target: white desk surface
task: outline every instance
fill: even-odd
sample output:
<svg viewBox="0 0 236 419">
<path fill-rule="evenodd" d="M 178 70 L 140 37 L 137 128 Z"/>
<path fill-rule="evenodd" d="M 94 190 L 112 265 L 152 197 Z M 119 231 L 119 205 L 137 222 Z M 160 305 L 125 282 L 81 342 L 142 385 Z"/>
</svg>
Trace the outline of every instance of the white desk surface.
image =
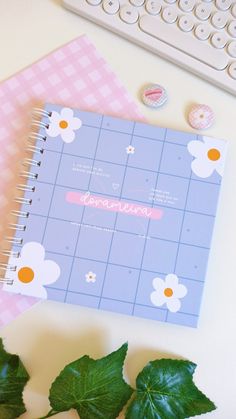
<svg viewBox="0 0 236 419">
<path fill-rule="evenodd" d="M 198 329 L 194 329 L 94 310 L 52 302 L 41 302 L 0 331 L 7 349 L 20 354 L 31 376 L 24 397 L 28 412 L 20 417 L 24 419 L 32 419 L 46 414 L 49 409 L 47 396 L 50 384 L 65 364 L 85 354 L 98 358 L 117 348 L 125 341 L 129 341 L 129 349 L 125 373 L 133 386 L 136 375 L 148 361 L 165 356 L 187 358 L 198 364 L 194 382 L 219 406 L 217 410 L 204 416 L 214 419 L 236 419 L 236 399 L 235 395 L 236 383 L 236 277 L 236 196 L 235 192 L 236 182 L 236 115 L 235 98 L 152 54 L 63 9 L 59 0 L 0 0 L 0 81 L 8 77 L 54 49 L 80 35 L 87 34 L 120 77 L 150 122 L 178 129 L 191 130 L 185 119 L 187 108 L 193 103 L 204 103 L 213 107 L 216 117 L 216 124 L 206 132 L 210 135 L 229 139 L 229 150 L 210 259 L 199 325 Z M 138 95 L 140 89 L 145 83 L 155 81 L 165 86 L 169 93 L 169 102 L 163 109 L 156 111 L 149 110 L 139 102 Z M 77 414 L 73 412 L 57 415 L 62 419 L 77 418 Z"/>
</svg>

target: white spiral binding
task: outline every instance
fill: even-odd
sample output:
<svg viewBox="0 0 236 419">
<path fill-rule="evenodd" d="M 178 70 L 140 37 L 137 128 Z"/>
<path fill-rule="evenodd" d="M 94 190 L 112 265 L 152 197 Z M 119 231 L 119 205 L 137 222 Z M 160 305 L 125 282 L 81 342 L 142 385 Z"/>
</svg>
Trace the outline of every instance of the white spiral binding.
<svg viewBox="0 0 236 419">
<path fill-rule="evenodd" d="M 27 218 L 29 217 L 29 212 L 14 210 L 13 211 L 12 209 L 11 214 L 16 217 Z"/>
<path fill-rule="evenodd" d="M 16 197 L 14 200 L 14 202 L 24 205 L 31 205 L 32 203 L 32 199 L 30 199 L 22 197 Z"/>
<path fill-rule="evenodd" d="M 44 150 L 43 148 L 38 147 L 29 145 L 26 150 L 32 153 L 34 153 L 43 154 Z"/>
<path fill-rule="evenodd" d="M 23 184 L 18 184 L 16 188 L 19 190 L 21 190 L 27 192 L 34 192 L 35 190 L 35 186 L 31 186 Z"/>
<path fill-rule="evenodd" d="M 50 117 L 52 116 L 52 112 L 47 111 L 41 108 L 36 108 L 36 106 L 33 110 L 32 115 L 33 119 L 35 115 L 41 117 Z"/>
<path fill-rule="evenodd" d="M 42 134 L 34 132 L 33 132 L 29 135 L 28 139 L 30 143 L 31 141 L 35 142 L 35 140 L 39 140 L 45 142 L 46 140 L 46 136 L 42 135 Z"/>
<path fill-rule="evenodd" d="M 45 142 L 47 139 L 46 135 L 33 131 L 29 134 L 28 141 L 29 143 L 25 151 L 36 154 L 43 154 L 44 150 L 43 148 L 34 145 L 35 141 L 40 141 Z M 32 127 L 36 127 L 36 129 L 42 128 L 46 130 L 49 126 L 49 124 L 37 119 L 39 117 L 45 117 L 49 118 L 52 114 L 52 113 L 40 108 L 35 108 L 32 113 L 33 117 L 32 123 Z M 36 180 L 38 177 L 38 173 L 25 170 L 22 170 L 19 176 L 27 180 Z M 32 167 L 40 167 L 41 161 L 26 157 L 22 163 L 23 166 Z M 31 193 L 35 192 L 35 186 L 19 183 L 16 187 L 16 189 L 24 192 Z M 12 245 L 22 245 L 23 239 L 19 237 L 9 236 L 4 238 L 6 242 L 10 243 Z M 24 232 L 26 229 L 26 225 L 18 223 L 10 223 L 7 227 L 11 230 Z M 18 210 L 12 210 L 11 213 L 15 217 L 28 219 L 31 212 Z M 4 249 L 0 253 L 6 257 L 20 258 L 20 251 L 15 251 Z M 32 199 L 19 196 L 14 198 L 14 202 L 24 205 L 32 205 Z M 16 271 L 17 267 L 8 263 L 0 262 L 0 270 L 7 272 L 10 271 Z M 0 283 L 12 285 L 14 281 L 5 277 L 0 277 Z"/>
<path fill-rule="evenodd" d="M 49 127 L 49 123 L 45 123 L 41 121 L 33 120 L 31 125 L 36 127 L 38 128 L 42 128 L 40 127 L 48 129 Z"/>
<path fill-rule="evenodd" d="M 10 243 L 12 244 L 21 245 L 23 241 L 23 239 L 22 238 L 12 237 L 7 236 L 6 238 L 5 236 L 5 240 Z"/>
<path fill-rule="evenodd" d="M 20 176 L 27 179 L 31 179 L 34 180 L 38 178 L 38 174 L 32 172 L 26 171 L 22 171 L 21 173 L 20 171 Z"/>
<path fill-rule="evenodd" d="M 25 158 L 22 163 L 23 165 L 27 166 L 31 165 L 29 166 L 39 166 L 41 165 L 41 161 L 40 161 L 33 159 Z"/>
<path fill-rule="evenodd" d="M 20 252 L 16 252 L 9 250 L 4 250 L 1 252 L 4 256 L 18 258 L 20 256 Z"/>
</svg>

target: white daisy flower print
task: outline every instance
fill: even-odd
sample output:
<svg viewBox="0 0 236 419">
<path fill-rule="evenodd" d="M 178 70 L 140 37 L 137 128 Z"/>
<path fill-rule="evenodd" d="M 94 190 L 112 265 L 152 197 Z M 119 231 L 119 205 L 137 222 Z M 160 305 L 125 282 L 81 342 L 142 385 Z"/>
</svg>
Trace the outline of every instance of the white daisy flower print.
<svg viewBox="0 0 236 419">
<path fill-rule="evenodd" d="M 191 166 L 193 173 L 199 177 L 204 178 L 210 177 L 215 170 L 222 177 L 224 169 L 226 154 L 226 144 L 223 140 L 219 140 L 209 137 L 204 136 L 201 141 L 191 141 L 187 147 L 189 152 L 195 159 L 192 161 Z"/>
<path fill-rule="evenodd" d="M 45 249 L 39 242 L 27 242 L 22 249 L 19 258 L 13 257 L 9 257 L 9 264 L 17 267 L 15 272 L 9 272 L 8 277 L 13 280 L 13 284 L 9 285 L 5 284 L 3 287 L 4 290 L 40 298 L 47 298 L 47 291 L 44 286 L 54 282 L 60 277 L 60 268 L 57 263 L 51 260 L 45 260 Z"/>
<path fill-rule="evenodd" d="M 128 145 L 130 146 L 126 147 L 126 150 L 127 154 L 134 154 L 135 150 L 135 147 L 131 146 L 133 145 Z"/>
<path fill-rule="evenodd" d="M 180 284 L 177 275 L 173 274 L 168 274 L 164 280 L 160 278 L 154 278 L 153 282 L 153 286 L 155 290 L 151 293 L 150 297 L 153 304 L 158 307 L 163 306 L 165 303 L 170 312 L 178 312 L 181 306 L 181 302 L 180 299 L 184 297 L 187 293 L 187 289 L 184 285 Z"/>
<path fill-rule="evenodd" d="M 90 282 L 94 283 L 96 280 L 96 274 L 91 271 L 90 271 L 85 275 L 86 281 L 86 282 Z"/>
<path fill-rule="evenodd" d="M 72 109 L 68 108 L 62 108 L 60 113 L 53 111 L 50 117 L 49 116 L 50 122 L 47 131 L 48 136 L 53 137 L 60 135 L 62 139 L 65 143 L 70 143 L 74 141 L 75 137 L 75 131 L 79 129 L 82 125 L 82 121 L 78 118 L 74 117 L 74 113 Z"/>
</svg>

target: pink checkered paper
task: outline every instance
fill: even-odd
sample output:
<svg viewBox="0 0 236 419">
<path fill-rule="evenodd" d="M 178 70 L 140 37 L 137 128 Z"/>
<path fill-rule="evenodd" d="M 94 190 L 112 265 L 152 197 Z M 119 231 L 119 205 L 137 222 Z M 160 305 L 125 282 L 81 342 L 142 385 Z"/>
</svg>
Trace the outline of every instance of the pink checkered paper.
<svg viewBox="0 0 236 419">
<path fill-rule="evenodd" d="M 136 105 L 120 81 L 86 36 L 82 36 L 65 45 L 9 79 L 0 84 L 0 145 L 1 149 L 0 160 L 0 210 L 1 248 L 5 248 L 3 238 L 6 233 L 5 224 L 6 226 L 16 191 L 17 176 L 20 168 L 20 162 L 25 155 L 24 147 L 30 128 L 32 107 L 41 107 L 45 102 L 49 102 L 83 109 L 136 120 L 143 119 Z M 4 326 L 39 300 L 9 293 L 0 290 L 0 325 Z"/>
</svg>

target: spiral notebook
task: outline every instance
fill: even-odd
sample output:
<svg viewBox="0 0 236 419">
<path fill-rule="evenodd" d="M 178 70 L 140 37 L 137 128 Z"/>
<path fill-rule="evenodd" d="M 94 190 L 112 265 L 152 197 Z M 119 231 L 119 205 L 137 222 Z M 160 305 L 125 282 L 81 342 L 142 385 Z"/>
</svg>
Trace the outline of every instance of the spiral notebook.
<svg viewBox="0 0 236 419">
<path fill-rule="evenodd" d="M 47 104 L 43 110 L 35 109 L 33 126 L 37 130 L 30 135 L 30 148 L 34 156 L 25 160 L 20 176 L 19 190 L 24 192 L 15 200 L 22 206 L 14 212 L 18 217 L 17 222 L 11 224 L 7 239 L 12 245 L 3 289 L 11 292 L 112 311 L 195 327 L 198 319 L 218 199 L 225 162 L 226 144 L 224 140 L 188 133 L 51 104 Z"/>
<path fill-rule="evenodd" d="M 58 48 L 28 67 L 0 83 L 0 174 L 0 250 L 4 247 L 2 242 L 5 232 L 8 218 L 12 208 L 12 201 L 14 197 L 16 181 L 19 170 L 19 164 L 25 156 L 25 140 L 29 134 L 32 108 L 42 106 L 45 102 L 60 103 L 64 102 L 71 107 L 81 107 L 85 110 L 106 113 L 116 116 L 140 120 L 144 119 L 139 111 L 138 107 L 108 63 L 102 56 L 88 37 L 84 35 L 77 38 Z M 9 323 L 39 301 L 35 298 L 6 293 L 0 288 L 0 327 Z M 0 282 L 3 274 L 1 270 L 0 275 Z"/>
</svg>

